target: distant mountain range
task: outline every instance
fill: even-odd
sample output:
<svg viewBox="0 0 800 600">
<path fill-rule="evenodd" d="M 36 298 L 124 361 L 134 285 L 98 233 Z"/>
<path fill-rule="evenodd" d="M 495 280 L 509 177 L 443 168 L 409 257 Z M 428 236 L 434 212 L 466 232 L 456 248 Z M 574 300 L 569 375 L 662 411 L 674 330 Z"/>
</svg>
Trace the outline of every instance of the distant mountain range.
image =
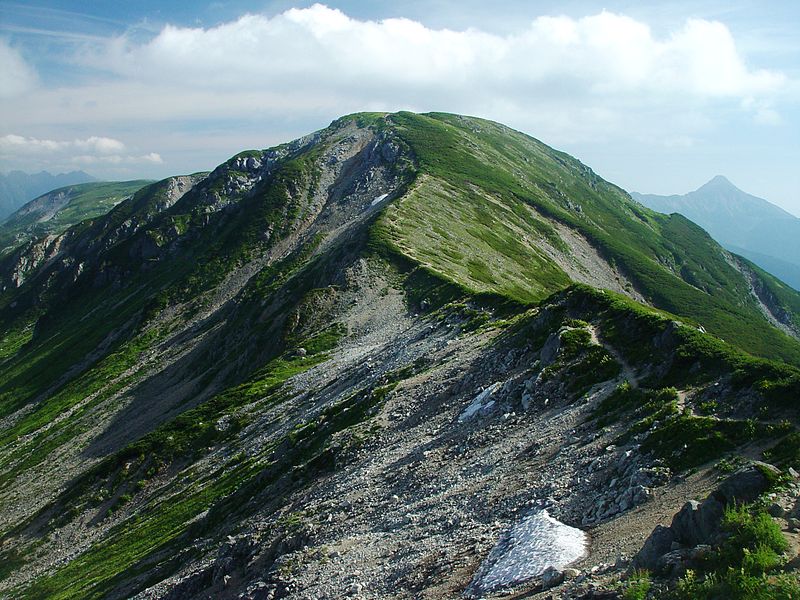
<svg viewBox="0 0 800 600">
<path fill-rule="evenodd" d="M 747 193 L 739 189 L 723 176 L 717 176 L 698 189 L 683 195 L 665 196 L 632 192 L 632 196 L 645 206 L 662 213 L 680 213 L 703 227 L 726 248 L 746 258 L 776 276 L 796 289 L 800 290 L 800 219 L 765 200 Z"/>
<path fill-rule="evenodd" d="M 0 174 L 0 220 L 5 218 L 27 202 L 43 194 L 55 189 L 70 185 L 95 181 L 93 177 L 82 171 L 75 171 L 54 175 L 45 171 L 31 174 L 20 171 L 12 171 L 6 174 Z"/>
</svg>

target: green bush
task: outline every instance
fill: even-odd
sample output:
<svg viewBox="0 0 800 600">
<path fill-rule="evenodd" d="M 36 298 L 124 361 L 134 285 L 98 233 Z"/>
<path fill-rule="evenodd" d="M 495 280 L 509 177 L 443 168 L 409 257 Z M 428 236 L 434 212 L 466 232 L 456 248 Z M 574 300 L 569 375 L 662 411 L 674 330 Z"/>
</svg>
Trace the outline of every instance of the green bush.
<svg viewBox="0 0 800 600">
<path fill-rule="evenodd" d="M 787 600 L 800 598 L 800 585 L 796 577 L 782 573 L 774 573 L 783 564 L 782 553 L 788 549 L 788 544 L 779 527 L 763 509 L 753 510 L 750 505 L 728 506 L 723 516 L 722 529 L 726 536 L 706 560 L 699 572 L 690 570 L 678 583 L 671 596 L 677 600 L 714 600 L 722 597 L 728 600 Z"/>
<path fill-rule="evenodd" d="M 796 469 L 800 468 L 800 432 L 794 432 L 781 439 L 776 445 L 764 452 L 765 459 L 775 464 L 785 467 L 792 467 Z"/>
<path fill-rule="evenodd" d="M 645 570 L 636 570 L 625 583 L 622 596 L 623 600 L 646 600 L 651 587 L 651 581 L 649 572 Z"/>
<path fill-rule="evenodd" d="M 561 334 L 560 338 L 561 342 L 561 346 L 565 355 L 569 356 L 573 356 L 589 346 L 591 343 L 591 333 L 586 329 L 581 328 L 568 330 Z"/>
<path fill-rule="evenodd" d="M 694 572 L 689 571 L 685 577 L 680 580 L 672 597 L 678 600 L 794 600 L 800 597 L 800 584 L 789 575 L 783 574 L 775 576 L 769 576 L 765 574 L 755 575 L 750 575 L 741 570 L 730 569 L 722 574 L 712 573 L 703 579 L 698 579 Z"/>
<path fill-rule="evenodd" d="M 727 506 L 722 521 L 722 529 L 728 536 L 719 549 L 716 568 L 740 567 L 747 572 L 753 574 L 773 569 L 780 563 L 780 555 L 788 549 L 788 544 L 779 527 L 771 517 L 764 510 L 752 511 L 747 505 Z"/>
</svg>

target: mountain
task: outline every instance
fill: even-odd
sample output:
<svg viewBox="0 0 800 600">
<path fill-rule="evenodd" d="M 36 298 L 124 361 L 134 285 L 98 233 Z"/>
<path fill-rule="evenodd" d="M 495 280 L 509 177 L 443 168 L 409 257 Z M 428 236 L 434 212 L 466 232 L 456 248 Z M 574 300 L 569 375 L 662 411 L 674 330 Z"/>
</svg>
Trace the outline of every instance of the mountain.
<svg viewBox="0 0 800 600">
<path fill-rule="evenodd" d="M 68 186 L 51 191 L 29 202 L 8 217 L 0 226 L 0 255 L 8 252 L 19 245 L 49 234 L 60 234 L 73 225 L 83 220 L 100 216 L 150 182 L 145 180 L 123 182 L 95 182 Z"/>
<path fill-rule="evenodd" d="M 75 171 L 54 175 L 46 171 L 30 174 L 20 171 L 12 171 L 5 174 L 0 174 L 0 221 L 27 202 L 51 190 L 66 186 L 94 181 L 93 177 L 82 171 Z"/>
<path fill-rule="evenodd" d="M 748 552 L 781 546 L 769 515 L 751 502 L 764 492 L 792 519 L 791 489 L 789 468 L 800 468 L 797 398 L 800 394 L 800 296 L 757 267 L 729 253 L 686 217 L 654 213 L 571 157 L 500 124 L 453 114 L 353 114 L 293 143 L 238 154 L 209 173 L 176 176 L 150 184 L 102 215 L 18 248 L 0 260 L 0 593 L 15 598 L 185 598 L 494 597 L 508 586 L 531 597 L 545 586 L 576 596 L 617 588 L 633 555 L 667 586 L 696 598 L 695 587 L 741 569 Z M 752 540 L 720 535 L 731 523 L 721 518 L 725 504 L 762 525 Z M 791 595 L 800 589 L 747 563 L 757 581 L 745 584 Z M 667 531 L 650 531 L 687 502 L 711 493 L 714 504 L 690 505 Z M 675 582 L 688 566 L 698 578 Z M 734 472 L 716 492 L 718 474 Z M 679 527 L 696 516 L 700 526 Z M 766 457 L 774 466 L 749 463 Z M 770 565 L 787 563 L 776 553 Z"/>
<path fill-rule="evenodd" d="M 680 213 L 700 225 L 726 248 L 745 257 L 790 285 L 796 290 L 800 290 L 800 219 L 788 213 L 767 201 L 741 191 L 723 176 L 717 176 L 696 190 L 684 195 L 663 196 L 633 193 L 634 198 L 649 208 L 664 213 Z"/>
</svg>

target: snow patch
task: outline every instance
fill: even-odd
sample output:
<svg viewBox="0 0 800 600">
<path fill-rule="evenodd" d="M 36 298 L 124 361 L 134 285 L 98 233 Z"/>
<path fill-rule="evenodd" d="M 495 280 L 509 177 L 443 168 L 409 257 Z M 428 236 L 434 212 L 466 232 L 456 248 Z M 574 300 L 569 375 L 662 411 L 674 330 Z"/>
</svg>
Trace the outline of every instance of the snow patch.
<svg viewBox="0 0 800 600">
<path fill-rule="evenodd" d="M 471 418 L 481 410 L 490 410 L 495 404 L 494 400 L 484 403 L 487 400 L 501 387 L 501 383 L 497 382 L 484 389 L 478 396 L 476 396 L 470 405 L 459 415 L 458 420 L 459 422 L 463 422 Z"/>
<path fill-rule="evenodd" d="M 371 206 L 375 206 L 380 203 L 388 197 L 388 194 L 383 194 L 381 195 L 376 197 L 372 200 L 371 205 Z"/>
<path fill-rule="evenodd" d="M 550 567 L 560 570 L 586 555 L 587 535 L 581 530 L 564 524 L 550 516 L 546 510 L 540 510 L 526 517 L 505 532 L 476 573 L 468 589 L 468 594 L 477 595 L 500 588 L 509 587 L 542 575 Z"/>
</svg>

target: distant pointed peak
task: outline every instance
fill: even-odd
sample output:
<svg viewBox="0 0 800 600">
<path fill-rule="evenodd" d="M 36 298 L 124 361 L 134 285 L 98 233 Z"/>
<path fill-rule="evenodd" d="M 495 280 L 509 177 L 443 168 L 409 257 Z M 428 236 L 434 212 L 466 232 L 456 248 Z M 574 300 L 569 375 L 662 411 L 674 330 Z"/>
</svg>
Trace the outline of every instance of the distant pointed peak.
<svg viewBox="0 0 800 600">
<path fill-rule="evenodd" d="M 711 186 L 716 187 L 737 188 L 729 179 L 722 175 L 717 175 L 708 182 L 701 187 Z"/>
</svg>

